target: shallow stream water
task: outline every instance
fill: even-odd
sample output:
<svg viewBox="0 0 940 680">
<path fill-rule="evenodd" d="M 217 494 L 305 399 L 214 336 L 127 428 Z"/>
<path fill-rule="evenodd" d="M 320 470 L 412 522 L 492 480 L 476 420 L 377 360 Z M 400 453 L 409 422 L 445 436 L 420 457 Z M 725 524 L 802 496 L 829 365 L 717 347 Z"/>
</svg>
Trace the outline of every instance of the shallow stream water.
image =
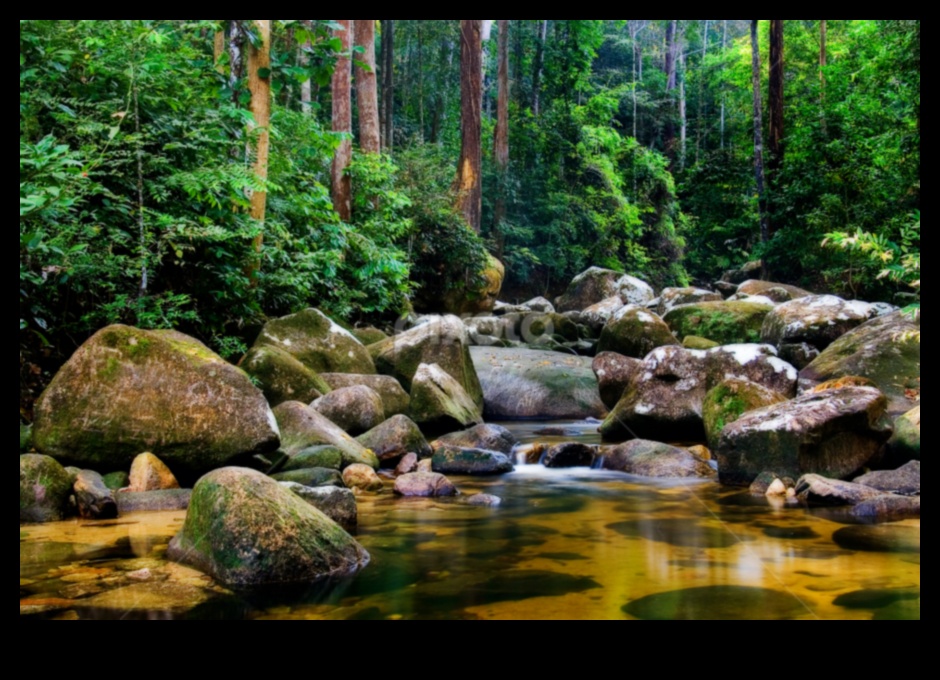
<svg viewBox="0 0 940 680">
<path fill-rule="evenodd" d="M 206 575 L 164 560 L 167 543 L 183 522 L 185 512 L 145 513 L 99 522 L 78 520 L 20 527 L 20 615 L 28 618 L 452 619 L 920 619 L 920 519 L 877 525 L 852 524 L 844 510 L 778 505 L 711 482 L 676 480 L 665 482 L 586 468 L 553 470 L 525 464 L 513 473 L 496 478 L 451 477 L 463 495 L 455 499 L 403 499 L 392 496 L 390 481 L 384 494 L 359 496 L 359 540 L 371 554 L 371 563 L 354 577 L 303 587 L 237 594 L 215 585 Z M 502 506 L 491 508 L 466 505 L 465 498 L 479 491 L 501 496 Z M 548 424 L 514 424 L 519 439 L 545 441 L 533 432 Z M 584 426 L 583 441 L 590 441 L 590 428 Z"/>
</svg>

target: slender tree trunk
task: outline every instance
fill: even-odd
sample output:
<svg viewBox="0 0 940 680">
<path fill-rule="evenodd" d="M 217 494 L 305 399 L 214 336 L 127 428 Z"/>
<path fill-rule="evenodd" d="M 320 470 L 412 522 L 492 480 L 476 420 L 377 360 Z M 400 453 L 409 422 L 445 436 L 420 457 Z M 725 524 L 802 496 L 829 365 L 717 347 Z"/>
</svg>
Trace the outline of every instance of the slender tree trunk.
<svg viewBox="0 0 940 680">
<path fill-rule="evenodd" d="M 229 39 L 228 43 L 229 55 L 229 83 L 232 93 L 233 101 L 236 101 L 236 86 L 238 81 L 243 75 L 244 64 L 243 64 L 241 44 L 242 44 L 242 36 L 238 21 L 229 21 Z"/>
<path fill-rule="evenodd" d="M 225 52 L 225 32 L 224 28 L 221 28 L 214 33 L 213 54 L 216 71 L 220 73 L 224 73 L 224 65 L 220 63 L 220 59 Z"/>
<path fill-rule="evenodd" d="M 686 57 L 683 53 L 679 59 L 679 69 L 681 72 L 679 75 L 679 106 L 680 128 L 680 145 L 679 166 L 680 170 L 685 168 L 687 145 L 687 124 L 685 78 Z"/>
<path fill-rule="evenodd" d="M 704 96 L 704 88 L 705 72 L 704 68 L 708 47 L 708 40 L 709 20 L 705 20 L 703 28 L 702 41 L 703 45 L 701 62 L 699 71 L 698 104 L 698 111 L 696 125 L 696 138 L 695 161 L 697 165 L 700 158 L 700 152 L 705 142 L 704 133 L 704 121 L 705 117 Z"/>
<path fill-rule="evenodd" d="M 498 87 L 497 120 L 494 138 L 494 157 L 497 169 L 498 182 L 497 197 L 494 213 L 494 224 L 497 242 L 497 257 L 502 258 L 504 242 L 502 227 L 506 212 L 506 184 L 509 159 L 509 58 L 509 20 L 498 20 L 498 71 L 497 75 Z"/>
<path fill-rule="evenodd" d="M 768 184 L 773 191 L 776 187 L 779 174 L 782 167 L 784 156 L 784 40 L 782 20 L 770 20 L 769 60 L 769 139 Z"/>
<path fill-rule="evenodd" d="M 311 105 L 312 85 L 312 79 L 309 77 L 301 83 L 300 91 L 301 107 L 301 111 L 306 114 L 310 114 L 312 109 Z M 298 64 L 305 68 L 309 65 L 309 58 L 308 51 L 311 47 L 311 40 L 308 38 L 303 44 L 298 46 Z M 312 30 L 311 21 L 308 20 L 303 22 L 304 26 L 308 32 Z"/>
<path fill-rule="evenodd" d="M 423 78 L 424 74 L 423 63 L 423 33 L 422 29 L 423 21 L 417 22 L 417 64 L 419 121 L 420 141 L 424 141 L 425 129 L 424 101 Z"/>
<path fill-rule="evenodd" d="M 360 149 L 366 153 L 379 153 L 381 147 L 378 113 L 375 50 L 375 20 L 357 20 L 355 26 L 355 44 L 363 48 L 360 58 L 365 67 L 356 65 L 356 83 L 357 103 L 359 114 L 360 140 Z"/>
<path fill-rule="evenodd" d="M 664 67 L 666 78 L 666 90 L 668 114 L 667 113 L 664 135 L 664 150 L 670 161 L 671 167 L 675 162 L 676 158 L 674 94 L 676 87 L 676 67 L 678 46 L 677 25 L 677 20 L 672 20 L 667 24 L 666 33 L 666 50 Z"/>
<path fill-rule="evenodd" d="M 757 31 L 758 21 L 752 19 L 750 31 L 752 55 L 753 122 L 754 130 L 753 136 L 755 185 L 758 199 L 761 242 L 766 242 L 769 238 L 769 230 L 766 207 L 764 184 L 762 129 L 762 106 L 760 90 L 760 55 Z"/>
<path fill-rule="evenodd" d="M 383 87 L 384 133 L 385 147 L 388 152 L 392 152 L 394 125 L 393 119 L 394 111 L 394 20 L 384 20 L 383 25 L 383 34 L 382 38 L 384 51 L 383 76 Z"/>
<path fill-rule="evenodd" d="M 820 31 L 819 67 L 820 91 L 820 99 L 822 103 L 824 97 L 825 79 L 824 70 L 826 66 L 827 55 L 826 52 L 827 28 L 827 20 L 821 20 L 819 25 Z"/>
<path fill-rule="evenodd" d="M 544 50 L 547 36 L 548 20 L 543 20 L 541 24 L 539 39 L 537 44 L 535 57 L 533 67 L 533 80 L 532 107 L 533 115 L 537 117 L 539 113 L 540 84 L 543 66 Z"/>
<path fill-rule="evenodd" d="M 350 55 L 355 27 L 353 20 L 337 20 L 342 29 L 335 30 L 335 36 L 341 40 L 341 54 L 337 60 L 332 77 L 331 87 L 332 97 L 332 128 L 334 132 L 347 133 L 334 152 L 331 172 L 332 182 L 332 196 L 334 208 L 344 222 L 348 222 L 351 215 L 351 178 L 345 173 L 351 159 L 351 107 L 350 96 L 351 62 Z"/>
<path fill-rule="evenodd" d="M 482 46 L 481 60 L 482 78 L 482 91 L 483 101 L 485 108 L 485 115 L 488 120 L 492 120 L 492 98 L 489 93 L 491 89 L 492 76 L 487 72 L 488 58 L 488 48 L 493 21 L 484 19 L 483 23 L 481 36 Z"/>
<path fill-rule="evenodd" d="M 725 94 L 723 86 L 721 92 L 720 125 L 720 148 L 724 150 L 725 142 Z M 727 20 L 723 20 L 722 35 L 722 54 L 723 56 L 726 48 L 727 30 Z"/>
<path fill-rule="evenodd" d="M 147 295 L 148 285 L 148 268 L 147 263 L 149 256 L 149 250 L 147 244 L 145 220 L 143 163 L 143 142 L 141 133 L 138 88 L 135 71 L 133 90 L 136 141 L 137 179 L 138 205 L 139 252 L 141 259 L 141 273 L 139 285 L 138 297 L 142 298 Z"/>
<path fill-rule="evenodd" d="M 270 71 L 271 20 L 254 20 L 254 28 L 261 41 L 260 47 L 249 44 L 248 53 L 248 83 L 250 94 L 250 108 L 253 118 L 253 124 L 258 130 L 251 133 L 256 136 L 254 172 L 262 180 L 266 180 L 268 172 L 269 138 L 269 131 L 271 104 Z M 252 192 L 249 215 L 263 225 L 265 219 L 266 201 L 266 190 Z M 256 253 L 261 253 L 264 235 L 262 230 L 253 240 L 253 247 Z M 257 259 L 250 268 L 250 277 L 255 281 L 261 259 Z"/>
<path fill-rule="evenodd" d="M 461 51 L 461 150 L 454 188 L 457 195 L 457 207 L 464 216 L 468 224 L 475 232 L 479 233 L 482 204 L 481 181 L 481 120 L 482 96 L 482 20 L 461 20 L 460 29 Z"/>
</svg>

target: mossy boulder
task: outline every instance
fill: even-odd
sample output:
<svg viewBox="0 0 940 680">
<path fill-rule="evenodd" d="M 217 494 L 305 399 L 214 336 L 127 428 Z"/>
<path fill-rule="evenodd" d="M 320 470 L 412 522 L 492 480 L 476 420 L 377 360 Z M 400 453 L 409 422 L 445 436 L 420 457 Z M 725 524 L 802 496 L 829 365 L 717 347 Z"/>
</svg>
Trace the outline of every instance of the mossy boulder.
<svg viewBox="0 0 940 680">
<path fill-rule="evenodd" d="M 314 445 L 301 450 L 288 458 L 280 470 L 287 471 L 309 468 L 323 468 L 339 470 L 343 467 L 343 455 L 341 450 L 331 445 Z"/>
<path fill-rule="evenodd" d="M 612 409 L 620 399 L 630 382 L 641 368 L 643 364 L 642 360 L 629 357 L 613 352 L 601 352 L 592 360 L 592 370 L 597 378 L 600 397 L 606 407 Z"/>
<path fill-rule="evenodd" d="M 558 312 L 575 311 L 581 311 L 605 299 L 615 296 L 619 297 L 617 282 L 624 276 L 624 273 L 598 267 L 590 267 L 589 269 L 574 277 L 564 294 L 555 300 L 555 307 Z"/>
<path fill-rule="evenodd" d="M 771 346 L 764 344 L 737 344 L 720 346 L 707 351 L 706 389 L 710 389 L 718 384 L 727 380 L 740 379 L 751 381 L 789 398 L 796 395 L 798 376 L 796 368 L 779 358 Z"/>
<path fill-rule="evenodd" d="M 146 452 L 137 456 L 132 463 L 129 478 L 129 491 L 147 491 L 179 488 L 179 483 L 167 465 L 152 453 Z"/>
<path fill-rule="evenodd" d="M 766 317 L 761 328 L 761 342 L 766 342 L 780 348 L 787 345 L 805 343 L 822 351 L 839 337 L 877 315 L 877 308 L 868 303 L 855 300 L 847 301 L 832 295 L 811 295 L 783 303 L 775 307 Z"/>
<path fill-rule="evenodd" d="M 360 385 L 367 387 L 378 393 L 382 400 L 385 416 L 389 417 L 406 412 L 411 398 L 395 378 L 387 375 L 375 375 L 328 373 L 324 373 L 319 376 L 333 390 Z"/>
<path fill-rule="evenodd" d="M 703 302 L 675 307 L 666 313 L 663 319 L 679 339 L 691 335 L 707 338 L 720 344 L 751 343 L 760 342 L 762 325 L 766 316 L 773 310 L 773 305 L 739 300 L 723 300 Z"/>
<path fill-rule="evenodd" d="M 324 444 L 334 446 L 342 453 L 344 466 L 355 463 L 363 463 L 377 469 L 378 460 L 373 453 L 364 447 L 352 437 L 327 418 L 308 406 L 299 402 L 292 401 L 279 404 L 273 411 L 281 431 L 281 439 L 282 449 L 288 456 L 292 456 L 312 446 Z"/>
<path fill-rule="evenodd" d="M 579 312 L 575 311 L 566 313 L 566 315 L 571 315 L 572 320 L 588 327 L 591 331 L 593 337 L 599 337 L 600 332 L 610 319 L 616 313 L 625 306 L 619 295 L 615 295 L 594 304 Z"/>
<path fill-rule="evenodd" d="M 287 351 L 279 347 L 268 345 L 251 347 L 238 365 L 257 381 L 270 405 L 275 406 L 285 401 L 295 400 L 308 403 L 329 392 L 331 388 L 320 376 Z"/>
<path fill-rule="evenodd" d="M 231 587 L 247 587 L 271 584 L 308 583 L 330 576 L 349 574 L 365 566 L 370 556 L 347 532 L 321 512 L 262 473 L 244 468 L 227 467 L 207 474 L 196 483 L 183 527 L 170 543 L 167 557 L 205 572 L 222 584 Z"/>
<path fill-rule="evenodd" d="M 424 294 L 419 301 L 419 306 L 424 310 L 458 315 L 469 314 L 476 314 L 492 311 L 500 293 L 505 275 L 504 265 L 492 255 L 487 254 L 486 265 L 479 273 L 480 284 L 473 287 L 459 286 L 448 291 L 441 295 L 436 292 L 431 295 Z"/>
<path fill-rule="evenodd" d="M 508 473 L 514 469 L 511 461 L 507 455 L 493 451 L 463 448 L 445 445 L 438 448 L 435 452 L 431 460 L 432 471 L 444 474 L 473 475 L 492 475 Z"/>
<path fill-rule="evenodd" d="M 409 453 L 414 453 L 419 458 L 427 458 L 433 454 L 430 446 L 416 423 L 405 415 L 395 415 L 356 439 L 365 447 L 373 451 L 380 461 L 383 467 L 394 467 L 401 458 Z"/>
<path fill-rule="evenodd" d="M 597 348 L 599 352 L 611 351 L 628 357 L 643 358 L 655 348 L 668 345 L 677 345 L 678 342 L 667 324 L 657 314 L 637 305 L 627 305 L 618 310 L 609 320 L 602 330 Z"/>
<path fill-rule="evenodd" d="M 899 464 L 911 460 L 920 460 L 920 403 L 909 411 L 897 417 L 894 422 L 894 431 L 888 443 L 885 462 Z"/>
<path fill-rule="evenodd" d="M 708 445 L 713 449 L 717 447 L 722 430 L 728 424 L 735 421 L 745 412 L 785 401 L 786 397 L 775 391 L 749 380 L 731 379 L 720 383 L 707 392 L 702 405 L 702 413 Z"/>
<path fill-rule="evenodd" d="M 739 294 L 751 296 L 766 296 L 778 302 L 806 297 L 813 294 L 809 291 L 792 285 L 754 279 L 749 279 L 740 283 L 736 292 Z M 783 291 L 789 296 L 781 300 L 778 291 Z"/>
<path fill-rule="evenodd" d="M 369 350 L 379 371 L 396 379 L 410 394 L 414 377 L 419 365 L 435 363 L 456 380 L 479 407 L 483 405 L 483 392 L 469 352 L 469 338 L 463 322 L 457 316 L 450 315 L 441 317 L 430 317 L 423 323 L 405 332 L 370 346 Z"/>
<path fill-rule="evenodd" d="M 856 472 L 878 454 L 891 433 L 891 421 L 886 416 L 887 400 L 879 390 L 871 387 L 844 387 L 823 392 L 805 394 L 795 399 L 747 412 L 723 429 L 716 452 L 721 483 L 746 486 L 760 473 L 766 471 L 795 478 L 811 473 L 837 479 L 846 477 Z"/>
<path fill-rule="evenodd" d="M 899 310 L 870 320 L 843 335 L 830 345 L 811 363 L 799 372 L 800 385 L 807 388 L 821 381 L 853 375 L 870 378 L 888 398 L 888 412 L 893 416 L 900 415 L 917 405 L 920 393 L 920 317 L 908 311 Z"/>
<path fill-rule="evenodd" d="M 25 454 L 20 456 L 20 522 L 45 522 L 62 520 L 72 513 L 69 501 L 72 490 L 73 480 L 71 475 L 54 459 L 48 456 L 39 454 Z"/>
<path fill-rule="evenodd" d="M 603 460 L 603 469 L 616 470 L 640 476 L 662 478 L 679 477 L 710 478 L 716 475 L 715 470 L 704 460 L 685 449 L 654 441 L 642 439 L 635 439 L 606 450 Z"/>
<path fill-rule="evenodd" d="M 35 407 L 34 442 L 37 449 L 64 462 L 91 469 L 128 469 L 136 454 L 150 450 L 172 467 L 177 475 L 194 476 L 201 472 L 277 449 L 279 442 L 277 424 L 263 395 L 240 369 L 232 366 L 195 339 L 174 331 L 152 331 L 114 324 L 97 332 L 74 353 L 42 394 Z"/>
<path fill-rule="evenodd" d="M 441 445 L 490 450 L 506 454 L 510 454 L 518 442 L 509 430 L 499 425 L 487 424 L 481 424 L 464 430 L 447 434 L 441 437 L 432 444 L 436 447 Z"/>
<path fill-rule="evenodd" d="M 550 351 L 488 347 L 472 347 L 473 362 L 483 387 L 485 418 L 494 420 L 539 419 L 581 419 L 591 417 L 603 417 L 607 411 L 599 396 L 597 380 L 592 372 L 590 358 Z"/>
<path fill-rule="evenodd" d="M 350 332 L 365 346 L 379 342 L 387 338 L 389 336 L 383 331 L 371 326 L 365 326 L 367 327 L 353 328 Z"/>
<path fill-rule="evenodd" d="M 410 418 L 420 426 L 431 432 L 446 432 L 483 422 L 482 410 L 466 392 L 459 382 L 437 365 L 438 364 L 420 364 L 413 379 L 409 412 Z"/>
<path fill-rule="evenodd" d="M 115 471 L 103 475 L 103 481 L 108 488 L 114 490 L 124 489 L 130 485 L 130 480 L 129 473 L 125 471 Z"/>
<path fill-rule="evenodd" d="M 655 297 L 654 289 L 646 282 L 633 276 L 628 275 L 624 275 L 616 281 L 615 286 L 616 291 L 625 304 L 634 304 L 644 306 L 653 301 Z"/>
<path fill-rule="evenodd" d="M 118 516 L 118 508 L 113 491 L 106 486 L 100 474 L 91 470 L 83 470 L 78 473 L 73 484 L 73 491 L 79 515 L 84 519 L 110 519 Z"/>
<path fill-rule="evenodd" d="M 556 338 L 572 341 L 579 340 L 579 332 L 575 323 L 567 317 L 556 313 L 547 313 L 533 312 L 526 314 L 515 314 L 501 317 L 505 320 L 513 322 L 512 335 L 507 334 L 510 329 L 506 329 L 507 339 L 513 340 L 517 339 L 525 343 L 536 344 L 550 338 Z"/>
<path fill-rule="evenodd" d="M 672 309 L 678 306 L 682 305 L 713 301 L 722 301 L 724 298 L 720 293 L 705 289 L 693 287 L 667 287 L 662 290 L 656 310 L 659 315 L 663 316 Z"/>
<path fill-rule="evenodd" d="M 334 390 L 328 394 L 312 402 L 310 406 L 333 422 L 345 431 L 353 436 L 361 434 L 373 428 L 385 420 L 384 404 L 379 394 L 370 388 L 363 385 L 357 385 Z"/>
<path fill-rule="evenodd" d="M 311 467 L 307 468 L 299 468 L 272 474 L 271 478 L 279 482 L 290 482 L 313 488 L 324 486 L 344 486 L 343 476 L 337 469 L 317 467 Z"/>
<path fill-rule="evenodd" d="M 317 373 L 352 373 L 375 374 L 375 367 L 369 354 L 364 345 L 350 333 L 317 309 L 309 308 L 297 313 L 269 321 L 264 326 L 255 343 L 255 347 L 270 346 L 280 348 L 293 356 L 309 369 Z"/>
<path fill-rule="evenodd" d="M 25 453 L 29 451 L 32 445 L 31 443 L 32 435 L 32 426 L 20 422 L 20 453 Z"/>
<path fill-rule="evenodd" d="M 395 494 L 407 497 L 432 497 L 455 496 L 458 492 L 453 483 L 440 473 L 430 472 L 415 472 L 402 475 L 395 480 L 394 489 Z"/>
<path fill-rule="evenodd" d="M 703 337 L 691 335 L 687 335 L 683 339 L 681 344 L 684 348 L 696 350 L 708 350 L 720 346 L 718 342 Z"/>
<path fill-rule="evenodd" d="M 321 512 L 348 531 L 354 531 L 358 525 L 357 505 L 355 495 L 351 490 L 335 486 L 308 487 L 292 482 L 280 482 L 281 485 Z"/>
</svg>

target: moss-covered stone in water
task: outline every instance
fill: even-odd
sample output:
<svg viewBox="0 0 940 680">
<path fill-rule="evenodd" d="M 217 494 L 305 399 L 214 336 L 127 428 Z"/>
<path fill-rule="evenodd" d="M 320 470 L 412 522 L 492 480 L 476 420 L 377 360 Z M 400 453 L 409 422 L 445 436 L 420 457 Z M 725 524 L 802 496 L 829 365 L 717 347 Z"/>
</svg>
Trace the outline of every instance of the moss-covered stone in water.
<svg viewBox="0 0 940 680">
<path fill-rule="evenodd" d="M 116 471 L 103 475 L 102 479 L 107 488 L 114 490 L 122 489 L 128 486 L 130 482 L 129 473 L 124 471 Z"/>
<path fill-rule="evenodd" d="M 754 382 L 743 380 L 728 380 L 712 388 L 703 399 L 702 412 L 708 445 L 713 449 L 717 447 L 722 429 L 728 424 L 738 419 L 744 412 L 784 401 L 785 397 Z"/>
<path fill-rule="evenodd" d="M 702 336 L 720 344 L 754 343 L 760 342 L 761 328 L 765 317 L 772 310 L 774 306 L 748 301 L 711 301 L 677 307 L 666 313 L 663 319 L 678 337 L 683 338 L 688 335 Z"/>
<path fill-rule="evenodd" d="M 20 522 L 40 522 L 57 521 L 65 518 L 70 512 L 69 499 L 72 489 L 72 478 L 58 462 L 49 456 L 34 454 L 25 454 L 20 456 Z"/>
<path fill-rule="evenodd" d="M 670 345 L 677 345 L 678 341 L 664 321 L 657 315 L 637 305 L 623 307 L 614 314 L 603 328 L 597 348 L 598 352 L 611 351 L 630 357 L 642 358 L 655 348 Z"/>
<path fill-rule="evenodd" d="M 274 346 L 257 346 L 250 349 L 238 365 L 257 381 L 270 405 L 274 406 L 285 401 L 295 400 L 308 403 L 331 391 L 329 385 L 314 372 L 285 350 Z"/>
<path fill-rule="evenodd" d="M 225 468 L 208 473 L 195 486 L 183 528 L 170 544 L 168 557 L 206 572 L 225 585 L 239 587 L 284 583 L 307 583 L 324 577 L 352 572 L 368 564 L 369 554 L 340 526 L 273 480 L 258 472 L 242 468 Z"/>
</svg>

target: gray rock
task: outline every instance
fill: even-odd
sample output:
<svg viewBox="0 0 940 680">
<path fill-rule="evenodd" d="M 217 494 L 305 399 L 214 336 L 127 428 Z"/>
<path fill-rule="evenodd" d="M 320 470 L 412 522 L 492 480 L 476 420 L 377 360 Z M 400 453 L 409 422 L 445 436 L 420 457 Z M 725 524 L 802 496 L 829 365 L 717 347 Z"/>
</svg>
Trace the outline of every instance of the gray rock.
<svg viewBox="0 0 940 680">
<path fill-rule="evenodd" d="M 67 463 L 90 469 L 127 469 L 138 453 L 150 450 L 171 466 L 177 476 L 194 476 L 219 466 L 278 449 L 278 428 L 263 394 L 251 383 L 245 373 L 224 361 L 199 341 L 175 331 L 151 331 L 118 325 L 105 327 L 85 342 L 59 371 L 35 405 L 34 444 L 38 450 Z"/>
<path fill-rule="evenodd" d="M 283 583 L 310 583 L 322 578 L 354 572 L 369 563 L 369 555 L 347 532 L 321 512 L 261 473 L 243 468 L 229 468 L 214 471 L 206 475 L 196 484 L 183 528 L 171 542 L 168 552 L 169 559 L 190 565 L 207 573 L 220 583 L 230 587 L 244 587 Z"/>
<path fill-rule="evenodd" d="M 410 452 L 415 453 L 420 458 L 430 457 L 432 453 L 431 448 L 422 433 L 417 424 L 405 415 L 396 415 L 364 434 L 357 438 L 360 444 L 374 452 L 383 466 L 388 467 L 395 464 L 405 455 Z"/>
<path fill-rule="evenodd" d="M 853 505 L 883 495 L 883 492 L 864 485 L 837 479 L 832 479 L 816 474 L 805 474 L 798 479 L 795 489 L 797 495 L 800 500 L 830 505 Z"/>
<path fill-rule="evenodd" d="M 308 487 L 335 486 L 344 486 L 343 476 L 338 470 L 327 468 L 301 468 L 282 472 L 271 475 L 271 478 L 280 482 L 292 482 Z"/>
<path fill-rule="evenodd" d="M 620 272 L 594 267 L 590 267 L 589 269 L 574 277 L 564 294 L 555 300 L 555 307 L 558 312 L 575 311 L 581 311 L 607 298 L 614 296 L 620 296 L 619 283 L 624 275 Z"/>
<path fill-rule="evenodd" d="M 481 409 L 467 393 L 458 381 L 436 364 L 421 364 L 415 374 L 412 385 L 409 415 L 416 423 L 430 431 L 447 431 L 464 428 L 483 421 Z"/>
<path fill-rule="evenodd" d="M 289 471 L 307 468 L 323 468 L 339 470 L 343 467 L 343 453 L 333 445 L 315 445 L 301 450 L 292 456 L 288 457 L 283 464 L 282 471 Z"/>
<path fill-rule="evenodd" d="M 357 527 L 357 505 L 355 495 L 351 490 L 335 486 L 308 487 L 292 482 L 278 482 L 283 486 L 312 506 L 316 508 L 332 520 L 348 531 L 354 531 Z"/>
<path fill-rule="evenodd" d="M 113 491 L 106 486 L 100 474 L 90 470 L 82 470 L 76 477 L 73 487 L 79 515 L 85 519 L 109 519 L 117 516 L 118 510 Z"/>
<path fill-rule="evenodd" d="M 56 460 L 46 455 L 34 454 L 25 454 L 20 456 L 20 522 L 45 522 L 62 520 L 70 514 L 69 498 L 72 491 L 72 478 Z"/>
<path fill-rule="evenodd" d="M 511 432 L 502 426 L 487 424 L 480 424 L 465 430 L 444 435 L 437 440 L 437 444 L 467 448 L 483 449 L 508 454 L 512 452 L 513 448 L 518 442 Z"/>
<path fill-rule="evenodd" d="M 733 485 L 749 485 L 757 475 L 765 470 L 796 478 L 811 473 L 833 478 L 841 478 L 858 470 L 877 454 L 890 434 L 890 421 L 885 417 L 886 399 L 877 389 L 869 387 L 844 387 L 823 392 L 803 395 L 793 400 L 747 412 L 724 428 L 716 451 L 721 483 Z"/>
<path fill-rule="evenodd" d="M 761 330 L 761 341 L 778 347 L 785 344 L 806 343 L 817 349 L 822 350 L 843 334 L 875 316 L 876 311 L 869 303 L 858 301 L 847 301 L 832 295 L 811 295 L 786 302 L 777 306 L 765 318 Z"/>
<path fill-rule="evenodd" d="M 494 495 L 482 493 L 471 495 L 467 500 L 467 504 L 471 505 L 487 507 L 495 507 L 500 505 L 503 500 L 499 497 Z"/>
<path fill-rule="evenodd" d="M 448 446 L 440 446 L 431 459 L 432 471 L 444 474 L 475 475 L 491 475 L 509 473 L 514 469 L 509 457 L 498 452 L 475 449 L 470 449 Z"/>
<path fill-rule="evenodd" d="M 655 348 L 668 345 L 679 345 L 678 341 L 664 321 L 656 314 L 637 305 L 627 305 L 619 309 L 609 320 L 602 330 L 598 346 L 600 352 L 610 351 L 634 358 L 643 358 Z"/>
<path fill-rule="evenodd" d="M 663 316 L 673 308 L 681 305 L 712 301 L 719 301 L 723 300 L 723 296 L 719 293 L 705 289 L 693 287 L 667 287 L 662 290 L 656 309 L 657 314 Z"/>
<path fill-rule="evenodd" d="M 870 378 L 888 399 L 888 413 L 893 416 L 901 415 L 916 406 L 920 391 L 920 321 L 909 313 L 901 310 L 874 318 L 841 336 L 821 353 L 813 362 L 800 371 L 800 386 L 808 388 L 820 382 L 850 376 L 858 376 Z"/>
<path fill-rule="evenodd" d="M 616 313 L 625 306 L 619 295 L 615 295 L 594 304 L 579 312 L 568 312 L 576 322 L 585 325 L 590 328 L 595 337 L 599 337 L 600 332 L 603 328 Z"/>
<path fill-rule="evenodd" d="M 809 296 L 813 294 L 805 289 L 790 285 L 751 278 L 740 283 L 736 292 L 746 295 L 753 296 L 759 296 L 763 295 L 780 302 Z M 782 291 L 788 295 L 784 300 L 777 300 L 776 298 L 781 297 L 778 291 Z"/>
<path fill-rule="evenodd" d="M 473 347 L 470 352 L 482 384 L 485 400 L 484 417 L 494 420 L 535 419 L 583 419 L 589 417 L 602 417 L 607 411 L 599 397 L 597 381 L 592 371 L 590 358 L 539 350 Z"/>
<path fill-rule="evenodd" d="M 890 494 L 886 494 L 856 503 L 852 508 L 851 513 L 854 517 L 878 522 L 899 520 L 907 518 L 920 516 L 920 496 L 905 496 Z"/>
<path fill-rule="evenodd" d="M 312 402 L 309 406 L 323 415 L 349 434 L 355 436 L 363 433 L 377 426 L 385 420 L 384 404 L 379 394 L 370 388 L 363 385 L 353 386 L 335 389 L 328 394 Z"/>
<path fill-rule="evenodd" d="M 274 412 L 281 434 L 281 447 L 288 456 L 292 456 L 309 447 L 324 444 L 332 445 L 341 451 L 344 465 L 362 463 L 378 468 L 379 462 L 376 456 L 327 418 L 305 404 L 292 401 L 283 403 L 274 408 Z"/>
<path fill-rule="evenodd" d="M 115 494 L 119 515 L 123 516 L 131 513 L 178 510 L 184 510 L 188 508 L 192 493 L 192 489 L 170 489 L 164 490 L 137 492 L 122 491 Z"/>
<path fill-rule="evenodd" d="M 871 487 L 878 490 L 903 495 L 920 495 L 920 460 L 913 460 L 894 470 L 880 470 L 867 473 L 854 479 L 853 482 Z"/>
<path fill-rule="evenodd" d="M 684 449 L 658 442 L 640 439 L 636 439 L 606 450 L 603 462 L 604 469 L 616 470 L 641 476 L 662 478 L 671 477 L 686 477 L 707 478 L 714 477 L 716 473 L 708 463 Z"/>
<path fill-rule="evenodd" d="M 444 475 L 434 472 L 414 472 L 400 476 L 395 480 L 394 493 L 405 497 L 432 497 L 457 495 L 457 489 Z"/>
<path fill-rule="evenodd" d="M 414 453 L 406 453 L 395 468 L 394 475 L 399 476 L 418 471 L 418 456 Z"/>
<path fill-rule="evenodd" d="M 561 468 L 583 466 L 589 467 L 593 464 L 596 453 L 595 447 L 575 442 L 569 442 L 551 446 L 541 461 L 544 466 L 550 468 Z"/>
<path fill-rule="evenodd" d="M 893 436 L 888 440 L 885 464 L 899 464 L 907 460 L 920 460 L 920 403 L 915 407 L 895 419 Z"/>
<path fill-rule="evenodd" d="M 612 409 L 620 399 L 630 382 L 642 368 L 643 364 L 642 360 L 629 357 L 613 352 L 599 352 L 592 362 L 592 369 L 597 379 L 600 397 L 606 407 Z"/>
<path fill-rule="evenodd" d="M 261 345 L 250 348 L 238 365 L 257 381 L 270 405 L 275 406 L 285 401 L 293 400 L 308 403 L 330 391 L 329 385 L 314 371 L 306 366 L 284 348 L 267 345 Z"/>
<path fill-rule="evenodd" d="M 378 476 L 373 468 L 367 465 L 355 464 L 345 468 L 342 475 L 343 484 L 348 488 L 371 492 L 380 491 L 384 488 L 384 484 Z"/>
<path fill-rule="evenodd" d="M 337 373 L 324 373 L 319 376 L 332 390 L 359 385 L 364 385 L 379 394 L 382 400 L 386 417 L 391 417 L 398 414 L 404 414 L 407 410 L 411 398 L 394 377 L 383 375 L 345 374 Z"/>
<path fill-rule="evenodd" d="M 736 284 L 740 284 L 755 277 L 759 277 L 763 268 L 762 263 L 758 260 L 747 262 L 739 268 L 725 271 L 721 277 L 721 281 Z"/>
</svg>

